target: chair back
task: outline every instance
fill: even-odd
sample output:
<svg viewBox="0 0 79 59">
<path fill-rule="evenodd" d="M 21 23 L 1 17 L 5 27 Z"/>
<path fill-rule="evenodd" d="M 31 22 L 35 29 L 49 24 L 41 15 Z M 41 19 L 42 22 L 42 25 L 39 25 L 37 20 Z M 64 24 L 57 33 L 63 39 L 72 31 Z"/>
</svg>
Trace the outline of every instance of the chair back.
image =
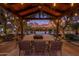
<svg viewBox="0 0 79 59">
<path fill-rule="evenodd" d="M 21 41 L 20 43 L 19 41 L 19 46 L 20 50 L 29 50 L 31 47 L 31 42 L 29 41 Z"/>
<path fill-rule="evenodd" d="M 57 51 L 62 49 L 62 42 L 57 40 L 58 41 L 51 41 L 50 44 L 50 49 L 54 50 L 58 50 Z"/>
<path fill-rule="evenodd" d="M 47 46 L 45 41 L 35 41 L 34 40 L 33 45 L 35 49 L 35 50 L 42 51 L 46 49 L 46 45 Z"/>
</svg>

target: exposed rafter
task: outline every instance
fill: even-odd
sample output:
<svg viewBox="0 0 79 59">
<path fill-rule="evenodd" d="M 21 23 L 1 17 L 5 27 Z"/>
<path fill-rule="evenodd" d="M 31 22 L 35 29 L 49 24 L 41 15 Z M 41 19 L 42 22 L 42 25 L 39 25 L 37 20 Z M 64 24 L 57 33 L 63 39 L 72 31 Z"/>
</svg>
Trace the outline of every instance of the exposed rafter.
<svg viewBox="0 0 79 59">
<path fill-rule="evenodd" d="M 38 5 L 37 7 L 24 11 L 19 14 L 23 16 L 21 17 L 26 16 L 34 12 L 39 11 L 37 12 L 41 11 L 45 12 L 53 16 L 59 16 L 57 17 L 61 16 L 61 13 L 54 10 L 50 9 L 49 8 L 44 6 L 39 6 L 41 7 L 40 9 Z"/>
<path fill-rule="evenodd" d="M 48 7 L 44 6 L 42 6 L 42 8 L 40 10 L 44 11 L 50 14 L 57 16 L 61 16 L 61 13 L 55 10 L 49 9 Z"/>
<path fill-rule="evenodd" d="M 79 10 L 78 6 L 79 8 L 79 4 L 77 4 L 77 3 L 72 6 L 71 5 L 70 3 L 56 3 L 56 5 L 55 7 L 53 3 L 33 3 L 35 4 L 31 3 L 26 3 L 22 4 L 18 3 L 12 3 L 8 4 L 10 3 L 6 4 L 1 3 L 0 6 L 1 7 L 11 12 L 19 17 L 25 18 L 27 16 L 33 13 L 35 13 L 41 11 L 45 12 L 53 16 L 57 17 L 61 17 L 62 15 L 71 15 L 75 12 L 72 11 L 75 10 L 73 11 Z M 70 11 L 70 14 L 69 13 Z"/>
<path fill-rule="evenodd" d="M 30 6 L 27 5 L 26 7 L 16 11 L 14 12 L 18 13 L 31 9 L 39 5 L 35 4 L 33 5 L 28 5 Z"/>
<path fill-rule="evenodd" d="M 26 15 L 30 13 L 35 12 L 39 10 L 37 7 L 32 8 L 30 9 L 19 13 L 20 16 Z"/>
</svg>

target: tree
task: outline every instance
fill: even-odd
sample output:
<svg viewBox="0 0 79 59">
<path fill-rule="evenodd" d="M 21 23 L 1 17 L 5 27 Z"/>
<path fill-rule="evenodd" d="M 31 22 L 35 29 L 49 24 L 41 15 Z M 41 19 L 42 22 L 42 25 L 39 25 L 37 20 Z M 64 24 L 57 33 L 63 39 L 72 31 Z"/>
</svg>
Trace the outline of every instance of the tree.
<svg viewBox="0 0 79 59">
<path fill-rule="evenodd" d="M 77 35 L 78 34 L 79 24 L 79 23 L 74 23 L 71 25 L 73 30 L 75 30 L 75 34 Z"/>
</svg>

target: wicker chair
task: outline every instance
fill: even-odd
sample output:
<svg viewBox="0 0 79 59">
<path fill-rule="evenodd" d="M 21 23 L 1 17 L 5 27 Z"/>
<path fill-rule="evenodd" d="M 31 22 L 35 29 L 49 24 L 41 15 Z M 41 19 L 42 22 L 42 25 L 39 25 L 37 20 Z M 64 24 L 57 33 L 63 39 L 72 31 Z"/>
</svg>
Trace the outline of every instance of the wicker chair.
<svg viewBox="0 0 79 59">
<path fill-rule="evenodd" d="M 32 53 L 32 50 L 31 41 L 22 41 L 20 42 L 19 43 L 19 55 L 21 55 L 22 50 L 23 52 L 24 55 L 29 55 L 29 57 Z"/>
<path fill-rule="evenodd" d="M 54 56 L 57 56 L 59 52 L 60 55 L 62 55 L 62 42 L 57 40 L 55 41 L 50 41 L 49 44 L 49 55 L 52 56 L 50 55 Z"/>
<path fill-rule="evenodd" d="M 33 51 L 34 55 L 41 56 L 42 56 L 46 55 L 47 49 L 47 45 L 45 41 L 33 41 L 33 49 L 34 47 Z"/>
</svg>

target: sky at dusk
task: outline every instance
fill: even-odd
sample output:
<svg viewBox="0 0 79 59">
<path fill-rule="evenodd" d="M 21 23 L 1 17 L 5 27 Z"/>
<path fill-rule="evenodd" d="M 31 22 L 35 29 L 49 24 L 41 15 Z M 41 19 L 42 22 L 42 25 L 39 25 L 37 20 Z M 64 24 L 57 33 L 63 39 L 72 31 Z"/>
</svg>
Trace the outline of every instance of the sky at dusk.
<svg viewBox="0 0 79 59">
<path fill-rule="evenodd" d="M 29 23 L 38 23 L 39 25 L 44 24 L 48 24 L 49 22 L 49 20 L 30 20 Z"/>
</svg>

